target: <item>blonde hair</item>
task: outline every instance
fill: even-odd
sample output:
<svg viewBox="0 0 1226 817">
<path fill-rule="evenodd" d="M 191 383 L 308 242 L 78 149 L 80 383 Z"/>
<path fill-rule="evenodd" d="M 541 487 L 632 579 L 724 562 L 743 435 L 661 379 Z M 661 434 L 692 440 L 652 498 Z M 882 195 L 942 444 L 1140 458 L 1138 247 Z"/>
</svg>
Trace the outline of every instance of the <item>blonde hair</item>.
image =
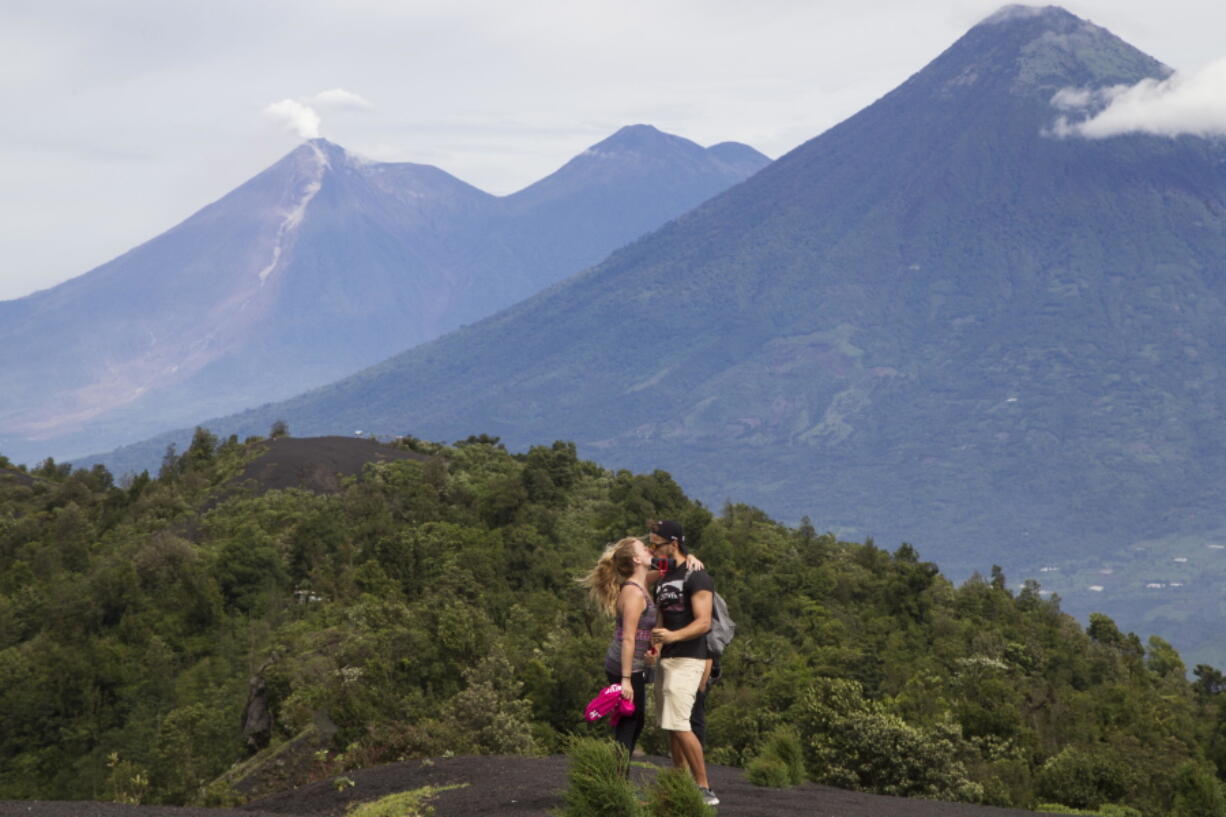
<svg viewBox="0 0 1226 817">
<path fill-rule="evenodd" d="M 588 588 L 590 598 L 600 608 L 611 615 L 615 614 L 622 584 L 628 578 L 634 574 L 635 568 L 636 545 L 641 544 L 641 540 L 634 537 L 628 537 L 607 546 L 594 567 L 584 576 L 576 580 Z"/>
</svg>

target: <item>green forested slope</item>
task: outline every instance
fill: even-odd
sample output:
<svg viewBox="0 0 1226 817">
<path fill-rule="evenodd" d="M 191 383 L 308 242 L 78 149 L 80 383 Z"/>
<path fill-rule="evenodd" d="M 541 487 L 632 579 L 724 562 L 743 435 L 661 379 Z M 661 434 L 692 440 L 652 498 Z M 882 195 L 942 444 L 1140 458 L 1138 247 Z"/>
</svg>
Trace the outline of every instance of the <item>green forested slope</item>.
<svg viewBox="0 0 1226 817">
<path fill-rule="evenodd" d="M 581 707 L 603 682 L 600 662 L 612 625 L 589 607 L 574 580 L 612 539 L 642 530 L 644 518 L 681 518 L 741 626 L 710 700 L 709 756 L 714 762 L 746 764 L 781 724 L 800 727 L 809 777 L 836 785 L 890 793 L 1028 806 L 1046 801 L 1084 808 L 1123 802 L 1145 814 L 1225 814 L 1219 782 L 1223 676 L 1200 666 L 1190 684 L 1178 654 L 1158 637 L 1144 643 L 1099 615 L 1086 633 L 1034 584 L 1012 593 L 999 571 L 955 587 L 907 544 L 892 552 L 819 534 L 813 524 L 789 530 L 747 505 L 729 505 L 717 516 L 686 497 L 666 473 L 611 472 L 576 458 L 573 445 L 559 442 L 512 456 L 489 437 L 446 447 L 410 439 L 397 443 L 431 458 L 378 462 L 334 495 L 234 485 L 234 477 L 268 444 L 217 440 L 201 430 L 187 453 L 165 462 L 160 476 L 117 488 L 103 468 L 74 472 L 50 462 L 19 478 L 0 476 L 0 798 L 138 798 L 148 802 L 216 802 L 234 797 L 217 777 L 258 750 L 273 751 L 321 721 L 336 725 L 327 756 L 285 772 L 284 784 L 354 766 L 447 752 L 557 752 L 566 734 L 583 730 Z M 271 717 L 244 732 L 245 708 L 254 689 Z M 658 752 L 665 744 L 650 730 L 644 743 Z"/>
</svg>

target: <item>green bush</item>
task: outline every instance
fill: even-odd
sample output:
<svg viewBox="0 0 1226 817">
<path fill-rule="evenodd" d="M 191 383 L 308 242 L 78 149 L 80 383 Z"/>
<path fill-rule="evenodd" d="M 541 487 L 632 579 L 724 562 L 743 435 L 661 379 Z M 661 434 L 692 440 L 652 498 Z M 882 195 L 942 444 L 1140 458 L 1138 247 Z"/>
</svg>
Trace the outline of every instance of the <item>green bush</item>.
<svg viewBox="0 0 1226 817">
<path fill-rule="evenodd" d="M 714 811 L 703 802 L 702 796 L 687 769 L 667 768 L 660 771 L 648 793 L 648 814 L 652 817 L 712 817 Z"/>
<path fill-rule="evenodd" d="M 784 764 L 787 774 L 788 783 L 792 785 L 798 785 L 806 780 L 806 772 L 803 747 L 798 733 L 792 727 L 780 727 L 772 732 L 767 739 L 763 754 L 778 759 Z"/>
<path fill-rule="evenodd" d="M 1209 772 L 1191 763 L 1185 763 L 1176 772 L 1174 804 L 1171 813 L 1172 817 L 1226 817 L 1226 800 L 1221 783 Z"/>
<path fill-rule="evenodd" d="M 575 738 L 570 743 L 566 753 L 570 763 L 567 776 L 568 786 L 563 792 L 564 806 L 554 817 L 641 817 L 642 813 L 638 793 L 627 777 L 629 759 L 624 747 L 610 739 Z"/>
<path fill-rule="evenodd" d="M 514 670 L 504 653 L 496 649 L 476 666 L 463 673 L 467 686 L 442 707 L 442 720 L 453 737 L 455 751 L 468 754 L 539 754 L 539 748 L 532 736 L 531 721 L 531 704 L 521 697 L 522 684 L 516 678 Z"/>
<path fill-rule="evenodd" d="M 898 796 L 914 796 L 955 801 L 980 802 L 983 796 L 983 786 L 969 779 L 965 766 L 958 758 L 961 733 L 955 724 L 941 722 L 927 729 L 914 726 L 886 710 L 880 702 L 867 699 L 860 683 L 846 679 L 820 678 L 803 694 L 798 711 L 800 728 L 810 737 L 806 754 L 807 766 L 816 781 L 844 788 Z"/>
<path fill-rule="evenodd" d="M 1005 807 L 1030 807 L 1035 801 L 1034 785 L 1029 761 L 1021 757 L 1001 757 L 990 763 L 982 765 L 974 776 L 978 780 L 982 781 L 984 786 L 984 804 Z"/>
<path fill-rule="evenodd" d="M 1095 752 L 1070 746 L 1048 760 L 1039 771 L 1037 783 L 1040 796 L 1045 800 L 1080 809 L 1094 810 L 1105 804 L 1121 799 L 1128 790 L 1126 769 L 1105 748 Z"/>
<path fill-rule="evenodd" d="M 775 788 L 785 788 L 792 784 L 787 766 L 782 760 L 775 756 L 767 754 L 762 754 L 749 761 L 745 768 L 746 777 L 750 783 L 756 786 Z"/>
</svg>

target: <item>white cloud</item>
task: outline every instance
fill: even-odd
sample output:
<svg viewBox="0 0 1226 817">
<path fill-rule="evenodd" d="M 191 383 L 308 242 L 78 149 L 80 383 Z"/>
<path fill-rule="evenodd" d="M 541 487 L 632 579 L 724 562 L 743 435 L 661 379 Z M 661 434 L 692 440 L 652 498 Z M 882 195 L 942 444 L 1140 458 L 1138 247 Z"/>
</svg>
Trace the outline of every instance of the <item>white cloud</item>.
<svg viewBox="0 0 1226 817">
<path fill-rule="evenodd" d="M 1092 105 L 1098 93 L 1090 89 L 1064 88 L 1056 93 L 1051 100 L 1052 105 L 1062 110 L 1081 111 Z"/>
<path fill-rule="evenodd" d="M 1226 136 L 1226 58 L 1220 59 L 1193 73 L 1175 73 L 1163 80 L 1146 79 L 1132 86 L 1120 86 L 1094 91 L 1083 89 L 1063 89 L 1052 98 L 1052 105 L 1063 110 L 1088 112 L 1087 118 L 1075 122 L 1062 115 L 1051 131 L 1058 136 L 1077 136 L 1096 139 L 1131 133 L 1146 133 L 1169 136 L 1192 135 L 1205 137 Z"/>
<path fill-rule="evenodd" d="M 375 107 L 370 101 L 359 95 L 341 88 L 336 88 L 330 90 L 322 91 L 309 98 L 308 102 L 313 106 L 338 110 L 371 110 Z"/>
<path fill-rule="evenodd" d="M 341 88 L 337 88 L 319 92 L 310 97 L 295 99 L 286 99 L 267 105 L 263 111 L 265 115 L 277 121 L 303 139 L 320 138 L 322 120 L 317 108 L 340 112 L 347 111 L 365 111 L 374 109 L 373 104 L 360 95 Z"/>
<path fill-rule="evenodd" d="M 321 119 L 318 113 L 312 108 L 296 100 L 290 99 L 285 99 L 267 106 L 263 110 L 265 115 L 279 122 L 288 129 L 294 131 L 303 139 L 314 139 L 320 136 Z"/>
</svg>

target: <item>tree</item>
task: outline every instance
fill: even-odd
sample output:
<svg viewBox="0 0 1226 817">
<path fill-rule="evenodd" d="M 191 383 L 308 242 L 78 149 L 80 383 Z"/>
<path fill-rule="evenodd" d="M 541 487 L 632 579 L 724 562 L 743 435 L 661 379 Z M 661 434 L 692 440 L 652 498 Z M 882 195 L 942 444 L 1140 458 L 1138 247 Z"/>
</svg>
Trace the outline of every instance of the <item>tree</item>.
<svg viewBox="0 0 1226 817">
<path fill-rule="evenodd" d="M 1197 664 L 1193 671 L 1196 680 L 1192 685 L 1198 695 L 1207 698 L 1212 698 L 1226 690 L 1226 678 L 1220 670 L 1205 664 Z"/>
</svg>

